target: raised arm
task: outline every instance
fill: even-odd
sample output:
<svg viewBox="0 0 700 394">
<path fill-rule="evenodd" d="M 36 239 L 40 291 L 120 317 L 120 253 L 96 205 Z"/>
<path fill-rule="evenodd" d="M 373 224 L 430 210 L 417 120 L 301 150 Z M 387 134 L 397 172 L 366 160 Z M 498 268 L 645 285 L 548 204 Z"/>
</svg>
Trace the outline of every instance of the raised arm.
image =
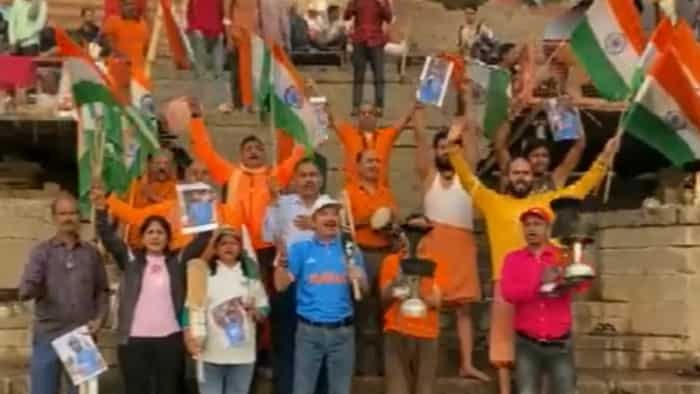
<svg viewBox="0 0 700 394">
<path fill-rule="evenodd" d="M 585 149 L 586 145 L 586 136 L 583 128 L 579 137 L 566 155 L 563 161 L 556 167 L 552 173 L 553 180 L 557 188 L 563 188 L 568 178 L 578 165 Z"/>
<path fill-rule="evenodd" d="M 411 121 L 419 105 L 418 102 L 414 100 L 405 115 L 398 119 L 392 123 L 391 128 L 396 131 L 396 135 L 394 139 L 402 132 Z"/>
<path fill-rule="evenodd" d="M 109 221 L 109 218 L 105 206 L 101 207 L 96 207 L 96 227 L 98 235 L 105 248 L 113 257 L 120 269 L 124 269 L 129 259 L 129 251 L 127 246 L 121 238 L 116 233 L 113 227 Z"/>
<path fill-rule="evenodd" d="M 610 139 L 607 143 L 603 151 L 585 174 L 575 183 L 567 187 L 554 192 L 555 198 L 560 197 L 572 197 L 582 199 L 602 181 L 606 174 L 606 170 L 619 147 L 620 137 L 617 136 Z"/>
<path fill-rule="evenodd" d="M 229 179 L 235 168 L 234 164 L 226 160 L 218 154 L 210 140 L 204 121 L 201 105 L 193 99 L 190 99 L 189 104 L 192 117 L 190 124 L 190 133 L 192 150 L 196 158 L 207 166 L 213 181 L 219 185 L 224 185 Z"/>
<path fill-rule="evenodd" d="M 273 174 L 277 179 L 278 185 L 282 188 L 286 188 L 292 178 L 294 173 L 294 169 L 296 165 L 300 160 L 304 158 L 306 152 L 303 146 L 298 145 L 294 147 L 290 156 L 280 163 L 278 165 L 273 172 Z"/>
<path fill-rule="evenodd" d="M 414 117 L 414 141 L 416 145 L 416 171 L 419 178 L 423 182 L 430 177 L 433 168 L 430 157 L 430 144 L 425 134 L 426 128 L 424 108 L 420 107 L 416 111 Z"/>
<path fill-rule="evenodd" d="M 455 141 L 459 139 L 460 133 L 458 129 L 454 127 L 450 130 L 448 138 L 451 142 L 450 150 L 448 154 L 449 158 L 460 181 L 465 190 L 470 194 L 476 206 L 482 209 L 488 206 L 493 197 L 499 195 L 495 191 L 483 185 L 473 171 L 465 159 L 461 150 L 456 146 Z"/>
<path fill-rule="evenodd" d="M 173 201 L 167 201 L 142 208 L 135 208 L 119 199 L 115 194 L 111 194 L 107 199 L 106 203 L 110 213 L 117 220 L 124 224 L 135 226 L 140 225 L 147 217 L 152 215 L 165 216 L 167 215 L 172 207 Z"/>
<path fill-rule="evenodd" d="M 504 122 L 495 132 L 493 140 L 494 150 L 501 177 L 503 178 L 507 172 L 508 164 L 511 159 L 509 148 L 509 141 L 511 130 L 511 126 L 510 122 Z"/>
<path fill-rule="evenodd" d="M 197 234 L 193 240 L 185 246 L 181 252 L 180 257 L 180 263 L 184 265 L 188 262 L 193 259 L 200 258 L 209 244 L 212 237 L 213 231 L 208 231 L 206 232 L 202 232 Z"/>
</svg>

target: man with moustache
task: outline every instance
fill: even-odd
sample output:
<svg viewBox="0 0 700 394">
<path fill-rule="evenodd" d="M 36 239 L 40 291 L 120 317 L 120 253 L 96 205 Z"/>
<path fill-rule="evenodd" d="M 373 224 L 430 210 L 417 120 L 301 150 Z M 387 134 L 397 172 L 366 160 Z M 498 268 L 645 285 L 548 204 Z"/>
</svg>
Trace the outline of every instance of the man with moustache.
<svg viewBox="0 0 700 394">
<path fill-rule="evenodd" d="M 553 218 L 550 212 L 540 207 L 535 207 L 526 211 L 520 216 L 526 247 L 510 252 L 504 259 L 501 286 L 504 299 L 514 306 L 515 314 L 514 325 L 516 333 L 516 380 L 519 394 L 540 394 L 542 378 L 548 376 L 552 394 L 572 394 L 576 392 L 576 375 L 571 343 L 571 325 L 572 320 L 571 303 L 575 292 L 583 291 L 589 287 L 590 281 L 559 281 L 563 276 L 563 269 L 560 263 L 561 251 L 550 243 L 550 231 Z M 540 292 L 541 285 L 555 283 L 556 287 L 550 293 L 544 294 Z"/>
<path fill-rule="evenodd" d="M 355 342 L 353 303 L 353 283 L 357 283 L 361 292 L 368 288 L 363 259 L 359 253 L 355 253 L 352 261 L 346 261 L 345 248 L 340 236 L 340 217 L 341 203 L 324 196 L 318 198 L 311 210 L 311 220 L 314 231 L 313 239 L 292 244 L 286 255 L 286 267 L 282 264 L 277 266 L 274 273 L 275 285 L 278 291 L 284 291 L 294 282 L 296 286 L 298 324 L 295 339 L 294 384 L 291 393 L 296 394 L 314 394 L 322 365 L 326 365 L 328 392 L 335 394 L 350 394 L 354 366 Z"/>
<path fill-rule="evenodd" d="M 390 188 L 381 183 L 380 170 L 382 163 L 379 155 L 376 151 L 368 149 L 360 152 L 357 156 L 358 178 L 354 181 L 346 182 L 344 192 L 351 206 L 351 212 L 355 226 L 355 241 L 362 251 L 365 260 L 366 270 L 370 285 L 370 292 L 372 296 L 378 296 L 378 286 L 377 279 L 380 265 L 386 256 L 392 252 L 392 243 L 391 224 L 398 215 L 398 206 Z M 381 311 L 377 308 L 376 303 L 366 299 L 358 307 L 357 319 L 359 327 L 370 327 L 381 321 Z M 379 368 L 383 367 L 381 346 L 381 342 L 375 347 L 376 355 L 365 354 L 366 347 L 358 347 L 358 374 L 372 376 L 377 374 L 381 375 L 381 371 L 371 371 L 369 358 L 376 360 Z M 380 211 L 390 212 L 386 229 L 375 229 L 372 225 L 372 218 L 376 215 L 382 215 Z"/>
<path fill-rule="evenodd" d="M 499 389 L 502 394 L 510 393 L 510 373 L 509 368 L 514 362 L 513 335 L 513 307 L 503 299 L 500 287 L 501 267 L 504 258 L 507 252 L 523 247 L 524 241 L 518 221 L 521 214 L 534 206 L 549 206 L 551 201 L 560 197 L 584 198 L 605 176 L 607 167 L 619 146 L 619 137 L 611 138 L 606 145 L 604 150 L 583 177 L 570 186 L 545 193 L 531 194 L 533 186 L 533 171 L 530 163 L 526 158 L 514 157 L 509 164 L 507 176 L 506 194 L 499 193 L 483 185 L 465 160 L 457 145 L 461 135 L 458 129 L 453 128 L 448 137 L 450 143 L 449 158 L 464 188 L 470 195 L 474 204 L 483 214 L 485 218 L 491 251 L 492 270 L 494 285 L 494 301 L 492 305 L 490 333 L 490 361 L 499 371 Z"/>
<path fill-rule="evenodd" d="M 357 155 L 366 150 L 373 150 L 378 154 L 380 161 L 380 181 L 383 186 L 389 186 L 389 163 L 394 143 L 402 131 L 412 119 L 414 113 L 419 106 L 415 101 L 407 113 L 388 127 L 378 127 L 378 112 L 375 106 L 365 103 L 359 106 L 357 126 L 347 122 L 336 122 L 329 108 L 327 111 L 330 127 L 334 130 L 343 147 L 343 172 L 346 183 L 356 181 L 358 177 Z"/>
<path fill-rule="evenodd" d="M 271 200 L 266 212 L 263 230 L 263 237 L 266 242 L 275 242 L 279 252 L 285 250 L 298 242 L 311 240 L 314 234 L 311 216 L 314 205 L 320 198 L 329 198 L 321 194 L 322 180 L 321 171 L 313 159 L 305 158 L 297 163 L 291 183 L 292 193 L 280 196 L 277 190 L 271 190 Z M 286 290 L 278 292 L 271 297 L 271 312 L 270 316 L 272 335 L 274 382 L 274 394 L 287 394 L 294 383 L 294 341 L 289 339 L 295 335 L 297 325 L 295 288 L 293 282 Z M 321 373 L 321 379 L 325 378 L 325 374 Z"/>
<path fill-rule="evenodd" d="M 80 239 L 80 220 L 78 204 L 74 197 L 64 194 L 55 199 L 51 206 L 51 211 L 57 231 L 54 237 L 33 247 L 19 285 L 19 296 L 21 301 L 34 300 L 33 344 L 30 374 L 32 394 L 58 394 L 61 377 L 64 373 L 63 366 L 51 343 L 55 339 L 85 324 L 93 335 L 99 331 L 107 315 L 109 306 L 109 289 L 106 272 L 101 258 L 96 248 L 90 244 Z M 68 382 L 69 393 L 78 394 L 78 387 Z"/>
<path fill-rule="evenodd" d="M 414 117 L 414 129 L 417 155 L 416 159 L 417 171 L 424 195 L 424 208 L 426 217 L 430 219 L 433 229 L 425 237 L 422 242 L 427 252 L 446 265 L 450 274 L 442 292 L 443 307 L 455 309 L 461 357 L 460 375 L 485 381 L 489 380 L 488 376 L 474 367 L 472 361 L 473 337 L 473 326 L 469 305 L 482 299 L 476 260 L 477 249 L 473 233 L 473 208 L 471 197 L 460 184 L 448 156 L 448 130 L 443 130 L 434 135 L 432 144 L 433 156 L 431 161 L 429 145 L 424 134 L 425 126 L 423 110 L 418 110 Z M 465 131 L 466 117 L 456 119 L 452 127 L 460 130 L 461 138 L 457 143 L 463 150 L 470 167 L 474 168 L 478 160 L 478 145 L 473 133 Z"/>
<path fill-rule="evenodd" d="M 177 198 L 176 187 L 176 180 L 172 154 L 169 150 L 159 150 L 149 157 L 147 171 L 146 175 L 142 177 L 132 185 L 129 191 L 128 196 L 129 205 L 137 209 L 145 208 L 151 205 L 160 203 Z M 138 245 L 141 238 L 139 234 L 138 227 L 130 227 L 128 233 L 128 245 Z"/>
</svg>

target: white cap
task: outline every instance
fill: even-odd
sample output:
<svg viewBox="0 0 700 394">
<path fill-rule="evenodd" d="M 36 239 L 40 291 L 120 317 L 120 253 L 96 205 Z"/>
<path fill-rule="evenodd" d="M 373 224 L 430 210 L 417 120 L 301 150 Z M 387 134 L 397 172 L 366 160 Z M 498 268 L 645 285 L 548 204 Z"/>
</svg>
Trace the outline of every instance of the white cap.
<svg viewBox="0 0 700 394">
<path fill-rule="evenodd" d="M 314 215 L 318 211 L 323 208 L 330 206 L 334 206 L 340 208 L 342 207 L 342 204 L 338 201 L 332 198 L 327 195 L 321 195 L 316 201 L 313 205 L 311 211 L 311 215 Z"/>
</svg>

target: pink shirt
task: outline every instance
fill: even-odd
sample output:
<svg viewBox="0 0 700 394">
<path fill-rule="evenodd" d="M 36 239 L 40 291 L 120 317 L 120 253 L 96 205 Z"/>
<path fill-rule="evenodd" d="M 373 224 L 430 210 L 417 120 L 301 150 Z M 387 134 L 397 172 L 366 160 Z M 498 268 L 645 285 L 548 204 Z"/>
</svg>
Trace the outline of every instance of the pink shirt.
<svg viewBox="0 0 700 394">
<path fill-rule="evenodd" d="M 540 294 L 541 276 L 545 268 L 556 265 L 559 259 L 560 251 L 553 246 L 547 246 L 538 257 L 526 248 L 520 249 L 510 253 L 505 258 L 501 276 L 501 289 L 504 299 L 515 306 L 515 317 L 514 324 L 515 330 L 535 339 L 557 339 L 569 333 L 571 329 L 572 315 L 571 311 L 572 291 L 564 292 L 560 297 L 547 297 Z M 585 283 L 578 288 L 579 292 L 586 289 L 589 284 Z"/>
<path fill-rule="evenodd" d="M 147 256 L 143 276 L 140 293 L 137 302 L 130 334 L 131 337 L 165 337 L 181 330 L 175 315 L 171 292 L 170 277 L 165 262 L 165 256 Z"/>
</svg>

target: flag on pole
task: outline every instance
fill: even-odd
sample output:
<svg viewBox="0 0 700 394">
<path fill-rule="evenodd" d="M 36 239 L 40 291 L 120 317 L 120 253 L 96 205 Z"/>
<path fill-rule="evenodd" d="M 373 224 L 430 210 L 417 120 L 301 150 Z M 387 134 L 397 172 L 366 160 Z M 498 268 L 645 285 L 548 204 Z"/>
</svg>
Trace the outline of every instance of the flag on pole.
<svg viewBox="0 0 700 394">
<path fill-rule="evenodd" d="M 650 68 L 644 81 L 623 120 L 625 128 L 634 136 L 659 151 L 676 166 L 681 166 L 688 162 L 700 159 L 700 99 L 682 69 L 681 63 L 673 53 L 667 52 L 656 57 Z"/>
<path fill-rule="evenodd" d="M 674 30 L 673 26 L 668 18 L 663 18 L 656 27 L 645 47 L 644 51 L 640 57 L 638 67 L 633 77 L 630 85 L 633 91 L 636 91 L 644 80 L 646 73 L 658 54 L 669 50 L 672 44 L 674 35 Z"/>
<path fill-rule="evenodd" d="M 260 93 L 261 95 L 263 68 L 263 60 L 267 51 L 266 45 L 263 39 L 256 34 L 251 32 L 244 28 L 241 28 L 239 34 L 234 38 L 238 46 L 238 55 L 239 59 L 238 78 L 240 83 L 241 99 L 243 105 L 251 107 L 255 104 L 259 104 L 261 100 Z"/>
<path fill-rule="evenodd" d="M 467 67 L 467 73 L 468 77 L 471 81 L 471 101 L 469 107 L 471 117 L 477 125 L 481 127 L 485 136 L 491 138 L 495 132 L 507 119 L 510 99 L 510 92 L 511 76 L 509 72 L 502 68 L 485 64 L 474 60 Z"/>
<path fill-rule="evenodd" d="M 581 63 L 601 96 L 609 100 L 622 100 L 629 96 L 631 89 L 631 83 L 638 65 L 641 54 L 644 49 L 644 35 L 639 14 L 635 8 L 633 0 L 595 0 L 585 15 L 571 33 L 570 44 L 575 55 Z"/>
<path fill-rule="evenodd" d="M 305 81 L 295 68 L 281 47 L 275 44 L 270 48 L 263 46 L 260 90 L 261 108 L 266 108 L 271 111 L 271 117 L 276 128 L 284 133 L 297 144 L 304 146 L 310 155 L 314 150 L 327 137 L 321 124 L 322 120 L 318 116 L 305 94 Z"/>
<path fill-rule="evenodd" d="M 149 119 L 138 109 L 129 103 L 125 103 L 119 98 L 114 86 L 110 83 L 106 76 L 83 50 L 72 41 L 63 30 L 56 29 L 56 42 L 71 80 L 73 97 L 79 116 L 78 149 L 78 164 L 79 176 L 78 193 L 82 215 L 88 215 L 91 209 L 89 198 L 90 189 L 95 178 L 101 179 L 106 190 L 120 194 L 126 192 L 133 178 L 141 174 L 145 168 L 148 154 L 158 149 L 157 133 L 154 122 Z"/>
<path fill-rule="evenodd" d="M 684 19 L 680 19 L 675 27 L 673 38 L 673 47 L 686 75 L 694 88 L 696 92 L 700 92 L 700 44 L 696 41 L 693 30 Z"/>
<path fill-rule="evenodd" d="M 172 12 L 172 4 L 171 0 L 160 0 L 162 12 L 163 21 L 165 28 L 172 59 L 177 69 L 183 70 L 187 70 L 192 68 L 194 61 L 194 57 L 191 49 L 183 31 L 175 19 Z"/>
</svg>

